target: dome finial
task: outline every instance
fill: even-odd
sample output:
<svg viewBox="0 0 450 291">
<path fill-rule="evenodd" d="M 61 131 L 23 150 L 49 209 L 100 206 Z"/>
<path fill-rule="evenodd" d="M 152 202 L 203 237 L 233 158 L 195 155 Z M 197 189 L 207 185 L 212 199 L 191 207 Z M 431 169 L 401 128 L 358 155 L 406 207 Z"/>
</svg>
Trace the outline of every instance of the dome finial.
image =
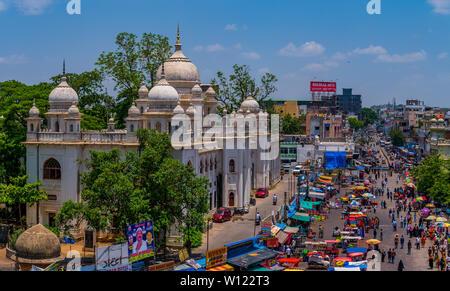
<svg viewBox="0 0 450 291">
<path fill-rule="evenodd" d="M 175 50 L 177 51 L 181 50 L 182 45 L 180 39 L 180 32 L 179 25 L 178 23 L 177 36 L 177 40 L 175 46 Z"/>
<path fill-rule="evenodd" d="M 63 76 L 67 75 L 66 74 L 65 65 L 65 59 L 63 59 Z"/>
<path fill-rule="evenodd" d="M 163 61 L 162 66 L 161 75 L 161 79 L 165 79 L 165 65 Z"/>
</svg>

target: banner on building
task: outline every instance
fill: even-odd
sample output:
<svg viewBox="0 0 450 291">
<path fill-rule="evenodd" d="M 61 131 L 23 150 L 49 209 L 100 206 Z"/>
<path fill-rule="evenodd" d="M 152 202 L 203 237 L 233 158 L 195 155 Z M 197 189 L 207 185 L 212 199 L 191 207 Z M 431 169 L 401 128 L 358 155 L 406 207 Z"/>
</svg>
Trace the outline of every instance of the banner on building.
<svg viewBox="0 0 450 291">
<path fill-rule="evenodd" d="M 96 249 L 96 271 L 130 271 L 130 266 L 128 256 L 128 245 L 125 241 L 125 243 L 104 247 Z"/>
<path fill-rule="evenodd" d="M 140 223 L 128 226 L 127 228 L 128 246 L 128 255 L 130 263 L 154 256 L 155 254 L 154 247 L 154 243 L 153 224 L 151 220 L 146 222 Z"/>
<path fill-rule="evenodd" d="M 225 264 L 227 260 L 227 247 L 224 247 L 216 249 L 207 252 L 206 257 L 206 269 L 212 268 L 221 265 Z"/>
<path fill-rule="evenodd" d="M 337 89 L 336 91 L 337 85 L 336 87 L 336 82 L 318 82 L 312 81 L 310 84 L 310 91 L 313 92 L 331 92 L 336 93 Z"/>
</svg>

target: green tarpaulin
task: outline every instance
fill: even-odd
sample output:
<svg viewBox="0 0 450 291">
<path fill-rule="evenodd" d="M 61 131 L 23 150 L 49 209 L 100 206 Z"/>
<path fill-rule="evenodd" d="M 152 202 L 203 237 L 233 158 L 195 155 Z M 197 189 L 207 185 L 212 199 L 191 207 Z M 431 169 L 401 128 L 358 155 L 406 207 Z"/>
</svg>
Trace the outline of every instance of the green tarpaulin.
<svg viewBox="0 0 450 291">
<path fill-rule="evenodd" d="M 322 202 L 317 202 L 305 201 L 301 201 L 301 207 L 305 209 L 312 210 L 314 205 L 318 205 Z"/>
<path fill-rule="evenodd" d="M 291 219 L 293 219 L 306 222 L 310 222 L 310 216 L 308 215 L 300 215 L 296 214 L 292 216 Z"/>
</svg>

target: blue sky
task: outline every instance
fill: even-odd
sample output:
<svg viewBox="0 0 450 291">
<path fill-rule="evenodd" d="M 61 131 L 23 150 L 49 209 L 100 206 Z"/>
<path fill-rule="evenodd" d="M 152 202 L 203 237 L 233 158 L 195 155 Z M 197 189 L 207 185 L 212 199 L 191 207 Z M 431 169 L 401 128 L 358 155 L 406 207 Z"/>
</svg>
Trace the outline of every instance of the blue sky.
<svg viewBox="0 0 450 291">
<path fill-rule="evenodd" d="M 183 51 L 199 67 L 202 82 L 206 83 L 220 70 L 229 73 L 233 64 L 248 64 L 256 76 L 268 71 L 278 76 L 278 91 L 273 97 L 277 99 L 309 98 L 309 80 L 337 81 L 339 91 L 343 88 L 353 88 L 355 93 L 363 94 L 363 106 L 386 103 L 395 97 L 398 103 L 410 98 L 420 98 L 428 105 L 450 107 L 450 0 L 381 0 L 382 8 L 381 15 L 369 15 L 366 10 L 367 0 L 192 0 L 188 1 L 176 0 L 81 0 L 81 15 L 69 15 L 66 11 L 67 0 L 0 0 L 0 81 L 16 79 L 29 84 L 45 81 L 50 77 L 61 72 L 62 60 L 66 59 L 67 71 L 78 73 L 93 69 L 95 61 L 101 52 L 113 50 L 115 34 L 126 31 L 140 35 L 144 32 L 160 33 L 175 41 L 177 23 L 181 26 Z"/>
</svg>

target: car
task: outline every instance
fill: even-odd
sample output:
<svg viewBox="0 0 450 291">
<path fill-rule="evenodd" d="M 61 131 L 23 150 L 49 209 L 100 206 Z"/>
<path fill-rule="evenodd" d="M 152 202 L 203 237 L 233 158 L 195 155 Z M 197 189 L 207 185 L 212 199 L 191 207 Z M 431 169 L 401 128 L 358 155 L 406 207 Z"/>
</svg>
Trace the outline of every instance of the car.
<svg viewBox="0 0 450 291">
<path fill-rule="evenodd" d="M 217 209 L 215 213 L 212 218 L 213 221 L 216 222 L 224 222 L 230 220 L 231 220 L 232 215 L 231 214 L 231 209 L 223 207 L 218 209 Z"/>
<path fill-rule="evenodd" d="M 258 198 L 264 198 L 268 196 L 269 194 L 269 192 L 267 188 L 258 188 L 256 191 L 256 195 L 254 195 Z"/>
</svg>

